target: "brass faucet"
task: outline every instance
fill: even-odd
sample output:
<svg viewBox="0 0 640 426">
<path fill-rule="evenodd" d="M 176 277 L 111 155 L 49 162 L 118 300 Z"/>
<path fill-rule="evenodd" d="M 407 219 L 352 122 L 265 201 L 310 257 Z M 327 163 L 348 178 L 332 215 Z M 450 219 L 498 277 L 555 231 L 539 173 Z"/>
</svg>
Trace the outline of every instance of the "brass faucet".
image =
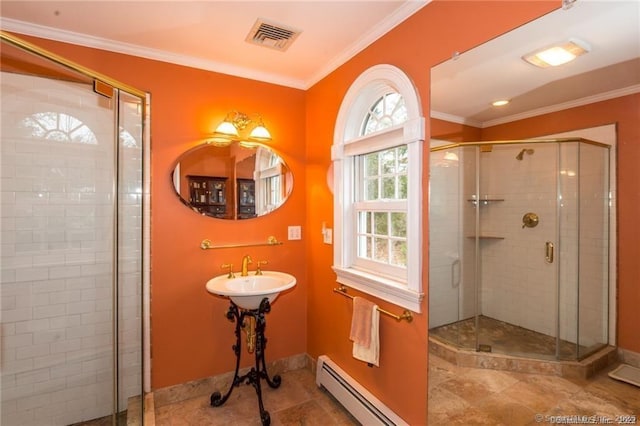
<svg viewBox="0 0 640 426">
<path fill-rule="evenodd" d="M 257 266 L 256 270 L 255 275 L 263 275 L 261 268 L 261 265 L 264 265 L 268 263 L 269 262 L 265 260 L 263 261 L 257 261 Z"/>
<path fill-rule="evenodd" d="M 250 256 L 249 255 L 245 255 L 242 260 L 241 276 L 243 277 L 248 276 L 248 265 L 252 263 L 252 260 Z"/>
<path fill-rule="evenodd" d="M 235 278 L 235 276 L 233 272 L 233 264 L 227 263 L 229 264 L 222 264 L 221 267 L 223 269 L 227 268 L 228 269 L 228 273 L 227 278 L 231 279 Z"/>
</svg>

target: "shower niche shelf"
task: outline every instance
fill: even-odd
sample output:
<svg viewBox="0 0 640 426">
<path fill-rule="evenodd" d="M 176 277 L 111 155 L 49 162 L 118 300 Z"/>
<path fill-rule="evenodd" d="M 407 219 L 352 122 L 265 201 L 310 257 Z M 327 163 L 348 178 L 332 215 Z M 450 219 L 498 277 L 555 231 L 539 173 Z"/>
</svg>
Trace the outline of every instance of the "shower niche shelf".
<svg viewBox="0 0 640 426">
<path fill-rule="evenodd" d="M 479 200 L 480 201 L 480 205 L 488 205 L 489 203 L 506 201 L 505 200 L 504 198 L 482 198 L 478 199 L 472 198 L 471 199 L 467 199 L 467 201 L 475 205 L 477 205 Z"/>
</svg>

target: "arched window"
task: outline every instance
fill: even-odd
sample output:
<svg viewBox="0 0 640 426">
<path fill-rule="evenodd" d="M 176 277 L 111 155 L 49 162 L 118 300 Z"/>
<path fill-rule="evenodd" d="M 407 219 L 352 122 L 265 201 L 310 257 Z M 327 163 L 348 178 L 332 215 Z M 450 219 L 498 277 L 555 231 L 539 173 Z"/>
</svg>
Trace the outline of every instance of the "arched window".
<svg viewBox="0 0 640 426">
<path fill-rule="evenodd" d="M 31 115 L 22 120 L 22 125 L 31 130 L 31 136 L 54 141 L 70 143 L 90 144 L 94 145 L 98 143 L 95 135 L 83 122 L 76 118 L 67 114 L 58 112 L 39 112 Z"/>
<path fill-rule="evenodd" d="M 391 92 L 383 96 L 371 106 L 365 117 L 361 134 L 362 136 L 406 122 L 408 118 L 406 108 L 404 104 L 404 99 L 399 93 Z"/>
<path fill-rule="evenodd" d="M 422 294 L 422 146 L 424 139 L 424 121 L 418 96 L 410 79 L 399 69 L 390 65 L 379 65 L 366 71 L 352 84 L 341 105 L 335 130 L 332 157 L 334 164 L 334 211 L 335 245 L 333 266 L 338 282 L 420 313 Z"/>
<path fill-rule="evenodd" d="M 21 123 L 23 127 L 28 128 L 31 132 L 31 136 L 58 142 L 67 143 L 75 143 L 89 145 L 98 145 L 97 137 L 91 129 L 79 119 L 65 113 L 48 111 L 44 112 L 35 113 L 23 119 Z M 135 138 L 128 131 L 121 127 L 119 136 L 123 146 L 127 148 L 135 148 L 137 145 Z"/>
</svg>

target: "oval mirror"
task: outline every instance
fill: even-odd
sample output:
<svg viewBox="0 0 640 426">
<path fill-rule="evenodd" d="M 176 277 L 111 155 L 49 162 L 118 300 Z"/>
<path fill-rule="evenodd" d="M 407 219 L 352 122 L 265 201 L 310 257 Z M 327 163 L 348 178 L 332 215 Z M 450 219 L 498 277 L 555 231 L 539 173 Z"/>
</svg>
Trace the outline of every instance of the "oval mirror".
<svg viewBox="0 0 640 426">
<path fill-rule="evenodd" d="M 235 220 L 248 219 L 268 214 L 282 205 L 291 193 L 293 185 L 293 177 L 289 168 L 281 157 L 268 147 L 257 143 L 234 142 L 225 146 L 210 144 L 199 145 L 181 155 L 172 172 L 173 187 L 182 202 L 197 213 L 215 218 Z"/>
</svg>

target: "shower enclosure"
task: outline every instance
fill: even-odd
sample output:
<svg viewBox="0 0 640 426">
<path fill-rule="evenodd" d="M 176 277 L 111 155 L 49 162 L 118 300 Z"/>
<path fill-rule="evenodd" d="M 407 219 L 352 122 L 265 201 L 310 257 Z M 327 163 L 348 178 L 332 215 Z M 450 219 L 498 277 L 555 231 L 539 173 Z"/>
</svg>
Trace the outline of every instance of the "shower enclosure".
<svg viewBox="0 0 640 426">
<path fill-rule="evenodd" d="M 1 345 L 1 425 L 66 425 L 99 420 L 105 424 L 142 424 L 143 372 L 142 368 L 143 194 L 143 143 L 146 95 L 81 67 L 3 32 L 1 56 L 1 196 Z"/>
<path fill-rule="evenodd" d="M 547 360 L 580 360 L 608 344 L 609 240 L 609 146 L 584 139 L 556 139 L 470 143 L 432 143 L 430 193 L 430 269 L 429 320 L 430 336 L 459 348 Z"/>
</svg>

